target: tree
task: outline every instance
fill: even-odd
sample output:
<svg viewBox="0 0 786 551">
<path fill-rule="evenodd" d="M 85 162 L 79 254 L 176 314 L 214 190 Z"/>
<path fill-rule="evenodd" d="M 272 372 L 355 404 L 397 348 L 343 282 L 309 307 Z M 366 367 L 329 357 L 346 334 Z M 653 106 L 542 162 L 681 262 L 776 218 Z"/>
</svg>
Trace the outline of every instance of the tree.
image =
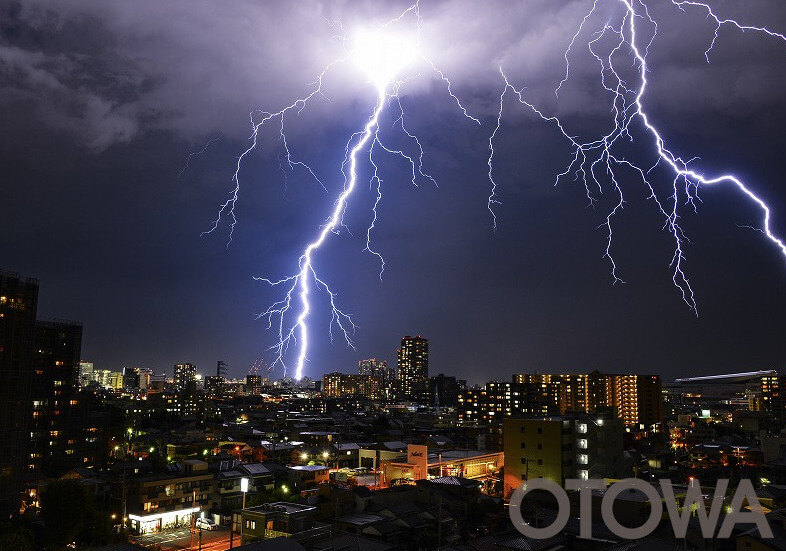
<svg viewBox="0 0 786 551">
<path fill-rule="evenodd" d="M 78 480 L 70 479 L 51 481 L 41 496 L 41 516 L 45 523 L 47 543 L 51 549 L 58 550 L 74 542 L 78 545 L 103 545 L 115 541 L 109 514 L 96 504 L 94 497 Z"/>
<path fill-rule="evenodd" d="M 47 542 L 55 549 L 63 548 L 68 544 L 75 541 L 85 523 L 87 503 L 89 496 L 84 487 L 76 480 L 56 480 L 49 483 L 41 498 L 41 516 L 45 524 Z"/>
</svg>

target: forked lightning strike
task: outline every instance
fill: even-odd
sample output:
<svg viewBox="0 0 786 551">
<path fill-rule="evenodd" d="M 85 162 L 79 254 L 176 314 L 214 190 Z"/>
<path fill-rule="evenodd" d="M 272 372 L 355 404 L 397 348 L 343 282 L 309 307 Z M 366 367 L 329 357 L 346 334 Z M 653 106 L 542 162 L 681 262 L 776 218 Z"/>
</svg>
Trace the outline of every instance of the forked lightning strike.
<svg viewBox="0 0 786 551">
<path fill-rule="evenodd" d="M 726 183 L 735 186 L 760 208 L 763 216 L 760 231 L 786 255 L 785 243 L 772 232 L 769 207 L 733 174 L 706 176 L 690 168 L 690 163 L 671 151 L 645 111 L 644 98 L 647 87 L 647 54 L 657 35 L 657 25 L 643 0 L 595 0 L 564 51 L 565 73 L 555 90 L 556 97 L 570 78 L 570 58 L 579 39 L 587 33 L 586 45 L 599 66 L 601 84 L 610 96 L 613 125 L 608 133 L 589 141 L 579 141 L 566 130 L 566 122 L 544 112 L 526 98 L 522 88 L 515 88 L 500 67 L 503 88 L 498 97 L 499 108 L 489 140 L 488 173 L 491 188 L 487 206 L 496 229 L 497 181 L 494 174 L 494 144 L 503 123 L 503 107 L 509 94 L 546 122 L 555 125 L 572 147 L 572 157 L 566 169 L 556 176 L 555 185 L 571 174 L 582 183 L 591 205 L 596 200 L 594 194 L 611 188 L 617 200 L 603 222 L 607 237 L 604 256 L 610 262 L 613 281 L 622 282 L 612 253 L 614 216 L 625 206 L 621 171 L 632 172 L 647 189 L 675 246 L 671 263 L 674 283 L 688 306 L 698 314 L 694 293 L 684 269 L 686 237 L 679 223 L 681 208 L 694 205 L 700 187 Z M 412 184 L 424 181 L 437 182 L 424 171 L 424 150 L 418 138 L 408 130 L 398 90 L 405 80 L 398 74 L 417 59 L 444 83 L 448 95 L 465 117 L 480 125 L 454 94 L 449 78 L 419 51 L 421 14 L 418 1 L 373 32 L 340 37 L 346 45 L 344 56 L 328 64 L 319 75 L 310 93 L 276 112 L 252 112 L 250 146 L 239 156 L 233 177 L 234 188 L 207 233 L 214 231 L 225 217 L 229 219 L 230 241 L 237 221 L 234 210 L 240 194 L 240 170 L 244 158 L 256 149 L 263 126 L 277 123 L 285 162 L 281 171 L 304 169 L 321 187 L 327 188 L 307 164 L 294 159 L 285 136 L 286 117 L 299 114 L 314 97 L 322 94 L 323 78 L 336 65 L 352 61 L 361 66 L 378 89 L 375 107 L 362 129 L 348 138 L 341 167 L 345 185 L 325 223 L 300 256 L 296 273 L 281 279 L 255 278 L 285 290 L 284 297 L 257 316 L 268 320 L 268 328 L 276 327 L 279 341 L 271 347 L 276 356 L 273 365 L 280 363 L 286 372 L 286 357 L 292 347 L 298 346 L 294 378 L 300 379 L 308 357 L 310 294 L 314 287 L 326 292 L 333 313 L 328 332 L 337 327 L 350 347 L 355 326 L 350 316 L 337 307 L 336 296 L 314 267 L 314 255 L 331 235 L 340 231 L 348 200 L 357 186 L 358 157 L 365 151 L 372 174 L 369 184 L 375 192 L 371 223 L 366 232 L 365 250 L 380 260 L 380 278 L 385 267 L 383 257 L 371 247 L 371 235 L 377 221 L 377 208 L 382 198 L 382 180 L 375 157 L 383 153 L 397 155 L 410 163 Z M 724 25 L 742 31 L 753 31 L 786 42 L 785 35 L 718 17 L 706 3 L 670 0 L 679 10 L 702 9 L 717 26 L 705 54 L 707 61 Z M 417 156 L 385 144 L 380 133 L 380 117 L 387 108 L 395 111 L 397 128 L 417 151 Z M 641 165 L 625 157 L 620 145 L 633 142 L 636 134 L 651 141 L 653 162 Z M 601 4 L 621 6 L 621 14 L 616 21 L 604 20 L 589 31 Z M 415 36 L 403 39 L 392 34 L 391 27 L 410 18 L 414 20 Z M 651 172 L 660 167 L 672 173 L 666 191 L 659 190 Z M 633 62 L 635 86 L 624 80 Z"/>
<path fill-rule="evenodd" d="M 324 77 L 336 65 L 350 61 L 357 63 L 366 73 L 378 91 L 376 106 L 362 130 L 352 135 L 347 142 L 342 167 L 344 187 L 334 205 L 332 212 L 314 240 L 308 244 L 299 259 L 297 272 L 279 280 L 256 277 L 274 287 L 283 286 L 286 290 L 282 299 L 256 317 L 268 320 L 268 328 L 277 327 L 278 341 L 270 348 L 276 355 L 273 365 L 281 364 L 286 375 L 287 365 L 284 359 L 291 346 L 298 346 L 294 378 L 300 380 L 308 356 L 309 334 L 307 321 L 311 310 L 311 283 L 325 292 L 330 300 L 332 317 L 329 327 L 331 341 L 333 326 L 337 327 L 349 346 L 354 347 L 351 336 L 355 326 L 350 316 L 337 307 L 336 295 L 318 274 L 313 265 L 313 256 L 332 233 L 339 233 L 348 200 L 357 185 L 358 156 L 365 148 L 373 174 L 370 184 L 376 189 L 376 198 L 372 208 L 373 218 L 366 232 L 365 250 L 380 260 L 380 279 L 384 270 L 384 258 L 371 247 L 371 235 L 377 220 L 377 207 L 382 197 L 382 180 L 374 157 L 376 148 L 405 159 L 411 167 L 411 183 L 417 186 L 418 180 L 426 180 L 436 185 L 435 179 L 423 170 L 424 150 L 416 135 L 409 131 L 405 123 L 405 112 L 398 96 L 399 89 L 403 82 L 398 73 L 418 58 L 445 83 L 447 92 L 463 115 L 478 124 L 479 120 L 469 114 L 452 90 L 450 81 L 418 48 L 421 16 L 417 2 L 374 31 L 339 37 L 349 47 L 345 56 L 328 64 L 320 74 L 311 93 L 274 113 L 261 111 L 251 114 L 251 144 L 238 158 L 233 177 L 234 188 L 228 200 L 221 206 L 212 226 L 206 233 L 214 231 L 225 216 L 230 218 L 230 241 L 237 221 L 234 211 L 240 192 L 239 174 L 244 158 L 257 148 L 259 134 L 265 124 L 275 120 L 279 122 L 279 136 L 287 166 L 281 169 L 301 167 L 326 190 L 324 185 L 307 163 L 294 160 L 286 140 L 285 116 L 299 114 L 314 97 L 321 94 Z M 396 125 L 417 150 L 417 159 L 404 151 L 387 146 L 380 135 L 379 120 L 386 107 L 397 114 Z M 408 17 L 415 19 L 416 36 L 405 40 L 388 33 L 390 27 Z M 298 310 L 293 322 L 287 322 L 293 311 Z"/>
<path fill-rule="evenodd" d="M 496 202 L 494 192 L 497 185 L 493 178 L 493 142 L 501 126 L 505 95 L 509 93 L 544 120 L 555 125 L 573 149 L 572 159 L 564 171 L 557 175 L 555 185 L 570 174 L 583 183 L 590 204 L 595 202 L 594 189 L 601 193 L 610 188 L 617 198 L 616 204 L 606 216 L 604 225 L 607 237 L 604 256 L 611 263 L 611 274 L 615 282 L 622 282 L 612 252 L 614 218 L 625 204 L 620 171 L 631 170 L 645 187 L 664 220 L 664 229 L 670 234 L 675 246 L 671 262 L 673 271 L 672 278 L 685 303 L 698 315 L 698 309 L 693 290 L 684 269 L 684 246 L 687 239 L 679 223 L 681 206 L 686 204 L 696 208 L 695 201 L 700 187 L 727 184 L 735 186 L 762 211 L 760 231 L 786 255 L 786 244 L 772 232 L 770 207 L 738 178 L 730 174 L 707 176 L 690 168 L 691 160 L 685 160 L 668 148 L 663 137 L 647 115 L 643 102 L 647 86 L 647 57 L 649 48 L 657 36 L 657 25 L 642 0 L 615 0 L 624 7 L 622 18 L 615 24 L 605 20 L 590 32 L 586 28 L 598 9 L 601 0 L 595 0 L 573 36 L 565 53 L 565 75 L 554 90 L 557 97 L 570 76 L 570 56 L 579 36 L 586 32 L 592 37 L 586 44 L 599 65 L 601 84 L 610 95 L 614 124 L 608 133 L 590 141 L 580 142 L 570 135 L 559 118 L 547 115 L 524 97 L 523 89 L 517 89 L 509 81 L 501 67 L 500 71 L 504 82 L 495 129 L 490 138 L 489 174 L 492 184 L 489 208 Z M 683 10 L 695 7 L 706 11 L 708 16 L 716 25 L 711 43 L 705 53 L 707 61 L 724 24 L 742 31 L 758 32 L 786 42 L 785 36 L 762 27 L 743 25 L 732 19 L 720 19 L 706 3 L 672 0 L 672 4 Z M 642 124 L 641 138 L 652 140 L 655 160 L 651 166 L 643 166 L 631 161 L 618 151 L 622 141 L 634 142 L 635 122 Z M 667 191 L 658 191 L 650 173 L 660 166 L 666 166 L 673 176 Z M 632 56 L 638 83 L 631 87 L 623 76 L 623 70 L 629 66 Z M 603 41 L 609 36 L 613 37 L 611 48 Z M 648 32 L 649 39 L 641 37 Z"/>
</svg>

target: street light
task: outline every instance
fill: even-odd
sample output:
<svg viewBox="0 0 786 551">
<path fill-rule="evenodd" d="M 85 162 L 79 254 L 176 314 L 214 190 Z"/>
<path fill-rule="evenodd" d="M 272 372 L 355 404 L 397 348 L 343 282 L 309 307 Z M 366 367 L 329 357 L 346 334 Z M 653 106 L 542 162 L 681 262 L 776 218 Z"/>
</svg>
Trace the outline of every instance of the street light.
<svg viewBox="0 0 786 551">
<path fill-rule="evenodd" d="M 241 545 L 243 545 L 243 531 L 244 527 L 243 510 L 245 509 L 246 495 L 249 485 L 249 479 L 244 477 L 245 478 L 241 478 L 241 491 L 243 494 L 243 496 L 240 522 L 241 520 L 241 529 L 240 533 L 241 537 Z"/>
</svg>

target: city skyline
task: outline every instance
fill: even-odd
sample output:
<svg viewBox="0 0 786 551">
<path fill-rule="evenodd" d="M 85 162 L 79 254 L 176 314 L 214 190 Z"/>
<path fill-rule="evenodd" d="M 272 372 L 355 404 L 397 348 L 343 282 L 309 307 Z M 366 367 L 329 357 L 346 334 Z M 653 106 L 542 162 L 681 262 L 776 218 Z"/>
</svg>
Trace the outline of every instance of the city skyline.
<svg viewBox="0 0 786 551">
<path fill-rule="evenodd" d="M 365 19 L 378 24 L 398 14 L 405 3 L 384 11 L 370 3 L 353 12 L 317 2 L 321 9 L 250 4 L 144 7 L 131 14 L 117 4 L 32 2 L 1 4 L 0 59 L 5 60 L 0 108 L 6 128 L 0 143 L 5 199 L 0 206 L 0 268 L 41 280 L 39 315 L 83 322 L 83 358 L 102 370 L 144 366 L 158 372 L 187 361 L 209 376 L 219 360 L 227 361 L 231 377 L 244 377 L 256 360 L 273 361 L 266 321 L 255 319 L 277 296 L 255 278 L 287 275 L 301 245 L 324 220 L 342 183 L 337 168 L 348 136 L 368 117 L 369 91 L 363 80 L 327 83 L 325 100 L 292 121 L 289 145 L 297 161 L 308 161 L 329 192 L 300 171 L 281 168 L 282 147 L 271 138 L 244 164 L 237 225 L 230 244 L 226 226 L 203 237 L 230 190 L 235 159 L 247 148 L 248 111 L 279 108 L 301 93 L 339 46 L 325 17 L 352 26 Z M 423 141 L 425 167 L 440 185 L 411 186 L 404 166 L 384 160 L 386 191 L 375 230 L 375 247 L 387 258 L 381 283 L 377 258 L 362 252 L 367 221 L 361 211 L 349 212 L 349 230 L 334 238 L 320 262 L 346 312 L 353 314 L 355 350 L 317 330 L 304 375 L 316 380 L 333 371 L 352 373 L 359 360 L 375 357 L 394 365 L 399 338 L 422 334 L 430 340 L 430 371 L 478 382 L 536 370 L 547 373 L 601 371 L 658 374 L 664 379 L 780 368 L 786 261 L 757 231 L 758 213 L 731 188 L 703 189 L 697 215 L 685 210 L 686 271 L 696 295 L 699 316 L 686 307 L 670 278 L 671 244 L 644 189 L 630 191 L 615 234 L 615 261 L 624 284 L 615 284 L 604 252 L 607 240 L 602 227 L 611 197 L 602 195 L 593 210 L 579 182 L 553 182 L 570 160 L 570 151 L 550 127 L 511 103 L 507 106 L 496 150 L 497 230 L 488 211 L 487 150 L 502 87 L 498 64 L 544 108 L 560 110 L 577 134 L 604 123 L 591 66 L 575 64 L 577 82 L 555 103 L 553 92 L 565 68 L 561 54 L 592 3 L 574 2 L 557 12 L 544 1 L 513 9 L 498 3 L 477 14 L 469 4 L 421 2 L 424 44 L 480 126 L 464 118 L 436 79 L 425 78 L 402 95 L 411 125 Z M 773 231 L 786 236 L 786 194 L 780 181 L 784 160 L 773 154 L 784 142 L 780 127 L 786 113 L 782 98 L 786 44 L 774 38 L 723 27 L 707 64 L 704 54 L 714 30 L 702 11 L 661 5 L 651 9 L 662 30 L 651 45 L 648 106 L 670 145 L 702 171 L 739 173 L 773 206 Z M 762 1 L 744 9 L 723 5 L 723 16 L 786 31 L 786 13 L 774 2 Z M 477 44 L 488 28 L 498 29 L 496 40 Z M 211 33 L 197 32 L 210 20 Z"/>
</svg>

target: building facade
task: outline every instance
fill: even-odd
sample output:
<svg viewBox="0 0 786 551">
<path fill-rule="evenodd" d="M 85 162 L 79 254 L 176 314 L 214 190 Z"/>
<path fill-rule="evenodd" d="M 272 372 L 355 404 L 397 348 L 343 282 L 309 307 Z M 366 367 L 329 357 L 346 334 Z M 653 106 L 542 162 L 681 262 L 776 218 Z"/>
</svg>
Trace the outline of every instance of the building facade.
<svg viewBox="0 0 786 551">
<path fill-rule="evenodd" d="M 454 376 L 447 376 L 440 374 L 429 379 L 429 392 L 431 404 L 436 407 L 449 407 L 454 408 L 458 406 L 458 397 L 461 389 L 460 384 Z"/>
<path fill-rule="evenodd" d="M 506 495 L 520 485 L 523 481 L 535 478 L 546 478 L 562 486 L 566 479 L 589 479 L 624 478 L 623 439 L 624 427 L 622 421 L 610 412 L 591 414 L 582 413 L 546 418 L 519 418 L 511 417 L 504 420 L 503 432 L 505 472 L 504 483 Z"/>
<path fill-rule="evenodd" d="M 183 364 L 175 364 L 174 369 L 174 377 L 173 379 L 176 393 L 194 392 L 196 383 L 196 366 L 189 363 L 185 363 Z"/>
<path fill-rule="evenodd" d="M 20 508 L 23 472 L 27 464 L 30 416 L 30 393 L 32 381 L 32 358 L 39 287 L 37 279 L 22 278 L 19 274 L 0 270 L 0 518 L 7 518 L 9 514 L 18 512 Z"/>
<path fill-rule="evenodd" d="M 517 391 L 521 397 L 522 412 L 512 406 L 510 414 L 532 413 L 542 415 L 560 415 L 572 412 L 590 413 L 609 408 L 614 408 L 627 427 L 637 430 L 662 430 L 663 416 L 663 397 L 660 377 L 655 375 L 625 374 L 610 374 L 595 371 L 585 374 L 514 374 L 513 383 L 521 385 Z"/>
<path fill-rule="evenodd" d="M 399 379 L 404 400 L 425 404 L 429 404 L 428 381 L 428 370 L 429 364 L 428 359 L 429 345 L 428 340 L 420 336 L 404 336 L 401 341 L 401 346 L 397 353 Z"/>
<path fill-rule="evenodd" d="M 246 394 L 251 395 L 262 395 L 262 376 L 258 375 L 250 374 L 246 376 Z"/>
<path fill-rule="evenodd" d="M 358 370 L 358 374 L 378 377 L 384 380 L 390 380 L 395 378 L 395 373 L 393 368 L 388 367 L 386 360 L 377 360 L 374 358 L 368 359 L 359 361 Z"/>
<path fill-rule="evenodd" d="M 208 503 L 209 495 L 214 485 L 214 475 L 209 472 L 207 463 L 196 460 L 190 460 L 183 463 L 181 471 L 164 474 L 145 474 L 137 476 L 117 478 L 113 483 L 113 496 L 120 501 L 125 497 L 128 515 L 129 525 L 134 534 L 142 534 L 161 531 L 169 528 L 190 526 L 194 515 L 199 513 Z"/>
<path fill-rule="evenodd" d="M 47 474 L 57 474 L 74 466 L 90 463 L 94 454 L 86 461 L 79 457 L 84 449 L 84 437 L 80 429 L 88 411 L 80 401 L 78 390 L 79 365 L 82 339 L 82 325 L 77 322 L 38 320 L 35 329 L 35 347 L 33 357 L 33 378 L 31 390 L 31 402 L 32 410 L 30 430 L 30 446 L 28 471 L 37 472 L 43 468 Z"/>
<path fill-rule="evenodd" d="M 323 375 L 322 384 L 322 396 L 329 398 L 336 398 L 344 396 L 360 395 L 369 400 L 377 402 L 383 399 L 385 387 L 381 376 L 366 374 L 347 374 L 336 372 Z"/>
</svg>

